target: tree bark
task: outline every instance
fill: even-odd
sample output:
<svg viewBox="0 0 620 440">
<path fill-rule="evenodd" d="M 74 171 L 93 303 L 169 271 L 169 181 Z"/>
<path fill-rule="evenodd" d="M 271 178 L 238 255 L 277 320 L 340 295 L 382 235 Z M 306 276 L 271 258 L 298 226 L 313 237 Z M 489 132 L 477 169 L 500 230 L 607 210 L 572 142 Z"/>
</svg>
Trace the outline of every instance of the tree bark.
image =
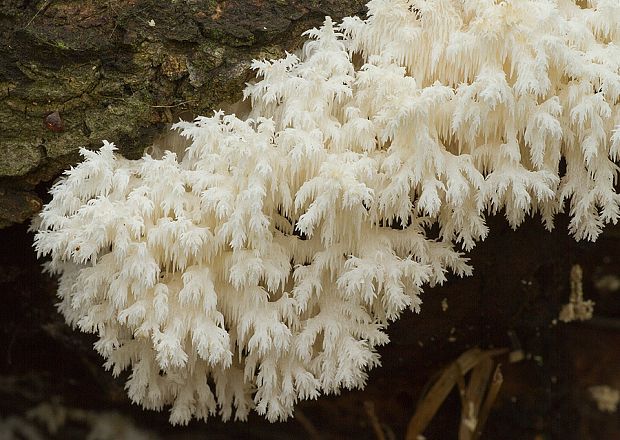
<svg viewBox="0 0 620 440">
<path fill-rule="evenodd" d="M 128 157 L 139 157 L 167 125 L 180 119 L 209 114 L 224 104 L 239 101 L 244 84 L 252 77 L 251 59 L 276 58 L 301 46 L 303 31 L 320 24 L 327 14 L 335 19 L 364 12 L 363 0 L 300 1 L 296 0 L 269 1 L 257 0 L 84 0 L 4 0 L 0 5 L 0 118 L 4 126 L 0 146 L 0 227 L 24 221 L 41 207 L 41 195 L 36 190 L 79 159 L 79 147 L 98 148 L 104 139 L 117 144 L 121 153 Z"/>
</svg>

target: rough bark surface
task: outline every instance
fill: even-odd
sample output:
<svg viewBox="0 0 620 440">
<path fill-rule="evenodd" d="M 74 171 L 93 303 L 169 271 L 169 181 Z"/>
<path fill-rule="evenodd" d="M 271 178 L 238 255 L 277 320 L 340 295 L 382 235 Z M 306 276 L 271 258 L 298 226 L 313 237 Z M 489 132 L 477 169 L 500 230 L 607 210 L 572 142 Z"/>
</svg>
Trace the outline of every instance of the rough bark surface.
<svg viewBox="0 0 620 440">
<path fill-rule="evenodd" d="M 310 1 L 288 0 L 45 0 L 41 1 L 5 0 L 0 3 L 0 119 L 4 127 L 0 144 L 0 227 L 24 221 L 40 208 L 41 200 L 35 189 L 42 182 L 47 182 L 77 160 L 79 147 L 98 148 L 103 138 L 116 143 L 122 153 L 129 157 L 140 156 L 167 124 L 177 121 L 179 116 L 205 115 L 225 104 L 239 100 L 244 83 L 253 76 L 249 65 L 252 59 L 277 58 L 301 45 L 303 31 L 320 24 L 326 15 L 339 18 L 364 12 L 364 0 L 322 0 Z"/>
<path fill-rule="evenodd" d="M 10 416 L 21 417 L 38 403 L 49 402 L 96 411 L 115 410 L 132 418 L 140 428 L 151 430 L 166 439 L 220 438 L 267 439 L 314 438 L 341 439 L 376 439 L 364 402 L 370 401 L 387 439 L 402 437 L 426 384 L 446 365 L 471 346 L 521 348 L 526 358 L 515 364 L 502 357 L 504 382 L 482 438 L 495 439 L 620 439 L 620 417 L 598 411 L 587 390 L 592 385 L 608 385 L 620 390 L 620 228 L 608 228 L 597 243 L 577 243 L 566 234 L 566 218 L 559 218 L 556 231 L 548 233 L 533 219 L 514 233 L 501 218 L 490 219 L 491 236 L 471 253 L 475 276 L 465 279 L 451 279 L 445 286 L 426 290 L 421 315 L 407 314 L 390 328 L 391 343 L 381 350 L 383 366 L 373 371 L 367 388 L 300 404 L 294 421 L 271 424 L 254 415 L 248 423 L 193 423 L 187 428 L 169 427 L 166 413 L 147 412 L 131 405 L 123 389 L 124 377 L 114 380 L 92 348 L 93 338 L 71 330 L 54 310 L 56 282 L 42 273 L 32 250 L 26 220 L 40 208 L 51 180 L 76 160 L 78 147 L 97 148 L 103 138 L 117 143 L 125 155 L 137 157 L 162 129 L 180 115 L 206 114 L 223 103 L 237 101 L 243 84 L 251 75 L 249 65 L 251 58 L 277 57 L 301 44 L 300 32 L 320 23 L 326 14 L 335 18 L 363 11 L 363 1 L 195 0 L 137 1 L 3 0 L 0 4 L 0 117 L 3 124 L 0 153 L 0 252 L 0 426 Z M 569 296 L 569 272 L 576 262 L 583 266 L 586 297 L 595 301 L 594 319 L 580 323 L 553 323 Z M 425 434 L 428 439 L 457 439 L 461 401 L 453 392 Z M 85 439 L 86 426 L 69 423 L 49 439 Z"/>
</svg>

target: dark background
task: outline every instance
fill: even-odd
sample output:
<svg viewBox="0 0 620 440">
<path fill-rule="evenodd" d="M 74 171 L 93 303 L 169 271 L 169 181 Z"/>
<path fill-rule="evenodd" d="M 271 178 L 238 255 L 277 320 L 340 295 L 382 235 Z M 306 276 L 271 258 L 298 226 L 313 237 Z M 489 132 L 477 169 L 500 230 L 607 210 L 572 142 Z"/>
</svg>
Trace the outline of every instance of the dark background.
<svg viewBox="0 0 620 440">
<path fill-rule="evenodd" d="M 619 415 L 599 412 L 586 389 L 599 384 L 620 389 L 620 301 L 617 289 L 620 257 L 620 228 L 608 228 L 596 243 L 576 242 L 566 235 L 566 218 L 560 217 L 556 231 L 549 233 L 534 219 L 513 232 L 500 217 L 491 219 L 491 235 L 470 254 L 475 276 L 463 279 L 452 277 L 444 286 L 425 289 L 421 314 L 407 313 L 389 328 L 391 343 L 381 349 L 382 365 L 371 372 L 368 385 L 364 391 L 343 391 L 340 396 L 324 396 L 315 401 L 303 402 L 298 408 L 324 439 L 375 439 L 364 404 L 370 401 L 381 424 L 398 439 L 402 438 L 426 383 L 470 346 L 515 348 L 507 332 L 514 331 L 527 358 L 518 363 L 509 363 L 507 357 L 500 357 L 504 382 L 489 418 L 483 439 L 620 439 Z M 95 337 L 72 331 L 54 309 L 56 282 L 42 273 L 31 248 L 32 237 L 21 224 L 0 231 L 3 250 L 0 259 L 0 291 L 3 296 L 0 320 L 0 415 L 22 414 L 40 402 L 57 402 L 65 406 L 96 410 L 115 410 L 132 417 L 140 427 L 158 432 L 163 438 L 233 438 L 264 439 L 309 438 L 305 429 L 297 420 L 272 424 L 252 413 L 248 423 L 234 422 L 223 423 L 214 418 L 207 423 L 193 422 L 186 428 L 168 426 L 168 414 L 144 411 L 129 402 L 123 389 L 123 377 L 115 380 L 102 367 L 103 360 L 91 349 Z M 585 298 L 595 300 L 594 318 L 589 321 L 553 324 L 562 305 L 569 301 L 569 270 L 576 262 L 583 266 Z M 426 432 L 427 439 L 455 439 L 460 418 L 460 402 L 454 390 Z M 85 427 L 70 425 L 55 438 L 84 438 Z M 445 297 L 449 307 L 443 312 L 441 304 Z"/>
</svg>

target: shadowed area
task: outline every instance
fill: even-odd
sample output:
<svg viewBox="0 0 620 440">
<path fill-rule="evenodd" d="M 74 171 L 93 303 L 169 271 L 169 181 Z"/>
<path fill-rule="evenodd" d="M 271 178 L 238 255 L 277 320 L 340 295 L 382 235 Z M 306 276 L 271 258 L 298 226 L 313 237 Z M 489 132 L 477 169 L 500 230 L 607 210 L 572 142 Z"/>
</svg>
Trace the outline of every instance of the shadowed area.
<svg viewBox="0 0 620 440">
<path fill-rule="evenodd" d="M 323 438 L 376 438 L 364 402 L 370 402 L 383 429 L 401 439 L 426 385 L 443 368 L 471 346 L 521 348 L 525 359 L 511 364 L 506 356 L 496 358 L 501 363 L 504 381 L 481 438 L 521 439 L 533 438 L 598 439 L 620 436 L 620 426 L 616 415 L 599 412 L 587 389 L 595 385 L 620 386 L 620 324 L 620 309 L 618 269 L 620 231 L 608 227 L 596 243 L 576 242 L 566 235 L 566 219 L 560 217 L 555 231 L 549 233 L 535 220 L 530 220 L 517 231 L 512 231 L 501 218 L 491 218 L 491 236 L 471 253 L 474 275 L 464 279 L 451 277 L 445 286 L 425 289 L 421 314 L 407 313 L 389 328 L 391 343 L 381 349 L 382 366 L 372 370 L 365 391 L 345 391 L 339 396 L 327 396 L 297 405 L 298 420 L 271 424 L 252 412 L 248 423 L 222 422 L 213 417 L 207 424 L 193 422 L 187 427 L 170 427 L 167 412 L 144 411 L 130 404 L 123 389 L 124 375 L 115 381 L 102 367 L 103 360 L 91 349 L 94 338 L 71 330 L 54 309 L 56 282 L 42 273 L 31 248 L 32 237 L 21 224 L 1 231 L 3 251 L 0 257 L 0 282 L 5 302 L 0 316 L 0 345 L 3 349 L 0 361 L 0 411 L 3 415 L 20 414 L 42 402 L 60 402 L 63 406 L 102 411 L 115 410 L 133 419 L 138 427 L 156 432 L 163 438 L 201 438 L 302 438 L 314 430 Z M 584 297 L 595 301 L 594 318 L 583 322 L 564 323 L 556 321 L 560 310 L 570 296 L 569 274 L 573 263 L 582 265 Z M 425 432 L 426 438 L 456 438 L 461 407 L 457 393 L 452 391 Z M 69 423 L 54 438 L 82 438 L 87 430 L 83 423 Z"/>
</svg>

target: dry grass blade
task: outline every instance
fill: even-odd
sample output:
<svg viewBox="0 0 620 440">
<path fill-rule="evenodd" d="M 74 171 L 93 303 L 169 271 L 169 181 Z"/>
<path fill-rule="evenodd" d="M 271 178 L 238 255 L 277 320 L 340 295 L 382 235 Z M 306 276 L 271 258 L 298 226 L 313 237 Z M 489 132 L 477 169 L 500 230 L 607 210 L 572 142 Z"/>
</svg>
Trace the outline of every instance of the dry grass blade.
<svg viewBox="0 0 620 440">
<path fill-rule="evenodd" d="M 494 370 L 494 362 L 489 356 L 480 361 L 472 371 L 465 395 L 461 416 L 461 421 L 459 431 L 459 440 L 471 440 L 478 425 L 479 412 L 484 398 L 487 392 L 488 385 Z"/>
<path fill-rule="evenodd" d="M 369 419 L 377 440 L 386 440 L 386 437 L 384 433 L 378 418 L 374 410 L 374 406 L 373 402 L 369 401 L 364 401 L 364 407 Z"/>
<path fill-rule="evenodd" d="M 477 426 L 472 440 L 478 440 L 486 423 L 492 407 L 495 401 L 503 382 L 503 377 L 500 370 L 501 364 L 498 364 L 494 371 L 493 378 L 486 397 L 479 414 Z"/>
<path fill-rule="evenodd" d="M 52 0 L 46 0 L 44 3 L 37 11 L 24 27 L 24 29 L 28 27 L 36 18 L 50 6 Z"/>
<path fill-rule="evenodd" d="M 415 412 L 408 425 L 405 440 L 417 440 L 422 434 L 454 386 L 460 383 L 461 395 L 466 394 L 463 377 L 471 370 L 483 360 L 501 354 L 506 353 L 507 349 L 500 349 L 483 351 L 477 348 L 473 348 L 465 352 L 455 361 L 447 367 L 420 402 Z"/>
<path fill-rule="evenodd" d="M 306 431 L 310 440 L 320 440 L 322 437 L 319 432 L 309 419 L 305 415 L 300 409 L 296 409 L 295 414 L 295 420 L 299 422 L 303 427 Z"/>
</svg>

